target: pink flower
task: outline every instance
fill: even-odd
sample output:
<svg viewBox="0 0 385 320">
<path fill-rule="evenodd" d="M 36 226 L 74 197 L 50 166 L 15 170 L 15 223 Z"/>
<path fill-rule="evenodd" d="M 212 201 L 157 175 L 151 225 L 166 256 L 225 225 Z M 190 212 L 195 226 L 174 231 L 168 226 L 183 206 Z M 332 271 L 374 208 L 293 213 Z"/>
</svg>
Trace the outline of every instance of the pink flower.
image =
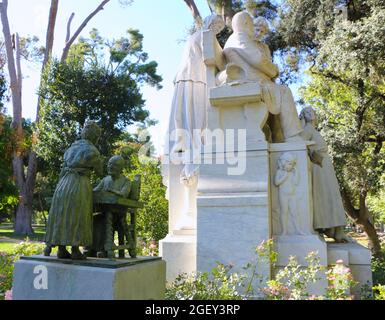
<svg viewBox="0 0 385 320">
<path fill-rule="evenodd" d="M 7 291 L 5 293 L 5 300 L 13 300 L 12 289 Z"/>
<path fill-rule="evenodd" d="M 340 259 L 336 261 L 336 264 L 343 264 L 343 260 L 341 259 Z"/>
</svg>

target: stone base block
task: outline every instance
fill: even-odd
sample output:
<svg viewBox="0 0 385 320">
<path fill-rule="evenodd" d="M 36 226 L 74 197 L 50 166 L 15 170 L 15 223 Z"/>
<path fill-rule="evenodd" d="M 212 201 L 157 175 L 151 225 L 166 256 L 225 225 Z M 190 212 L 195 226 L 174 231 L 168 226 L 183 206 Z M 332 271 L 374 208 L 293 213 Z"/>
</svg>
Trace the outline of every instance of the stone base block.
<svg viewBox="0 0 385 320">
<path fill-rule="evenodd" d="M 315 235 L 308 235 L 304 236 L 300 235 L 286 236 L 275 236 L 274 239 L 275 246 L 278 253 L 278 257 L 277 266 L 287 266 L 289 256 L 295 256 L 300 264 L 306 266 L 307 262 L 304 258 L 311 252 L 318 252 L 318 256 L 320 257 L 320 264 L 327 266 L 327 248 L 326 243 L 319 235 L 313 234 Z"/>
<path fill-rule="evenodd" d="M 263 193 L 245 194 L 238 194 L 198 195 L 197 238 L 197 270 L 203 272 L 209 272 L 220 263 L 233 266 L 232 272 L 245 273 L 243 267 L 250 263 L 256 262 L 256 256 L 255 249 L 262 241 L 270 238 L 269 209 L 269 204 L 267 194 Z M 258 274 L 264 276 L 265 280 L 270 278 L 270 263 L 266 261 L 262 263 L 258 266 Z M 256 289 L 265 284 L 256 279 L 253 285 Z M 252 269 L 246 272 L 252 272 Z"/>
<path fill-rule="evenodd" d="M 342 260 L 351 270 L 353 279 L 359 283 L 359 284 L 351 288 L 351 292 L 356 298 L 360 298 L 362 294 L 371 295 L 372 282 L 371 259 L 371 254 L 370 250 L 356 243 L 327 243 L 328 257 L 328 265 L 331 266 L 335 264 L 337 260 Z"/>
<path fill-rule="evenodd" d="M 166 276 L 166 263 L 158 257 L 148 257 L 144 258 L 111 260 L 90 258 L 83 261 L 62 260 L 55 257 L 34 256 L 30 257 L 24 257 L 15 263 L 13 286 L 13 299 L 18 300 L 141 300 L 164 299 Z"/>
<path fill-rule="evenodd" d="M 320 264 L 323 266 L 327 266 L 327 246 L 325 240 L 318 235 L 314 234 L 315 235 L 298 236 L 300 235 L 286 236 L 275 236 L 274 238 L 275 249 L 278 254 L 278 258 L 274 272 L 276 273 L 287 265 L 290 256 L 295 256 L 299 264 L 303 266 L 309 265 L 305 258 L 311 252 L 317 252 L 320 259 Z M 309 285 L 308 290 L 309 294 L 320 295 L 325 294 L 328 285 L 325 273 L 320 273 L 319 276 L 321 279 L 315 283 Z"/>
<path fill-rule="evenodd" d="M 189 234 L 181 235 L 169 234 L 166 238 L 160 241 L 159 248 L 159 254 L 167 263 L 167 268 L 166 277 L 167 281 L 173 281 L 179 274 L 184 273 L 190 273 L 196 271 L 196 235 L 192 234 L 188 235 Z"/>
</svg>

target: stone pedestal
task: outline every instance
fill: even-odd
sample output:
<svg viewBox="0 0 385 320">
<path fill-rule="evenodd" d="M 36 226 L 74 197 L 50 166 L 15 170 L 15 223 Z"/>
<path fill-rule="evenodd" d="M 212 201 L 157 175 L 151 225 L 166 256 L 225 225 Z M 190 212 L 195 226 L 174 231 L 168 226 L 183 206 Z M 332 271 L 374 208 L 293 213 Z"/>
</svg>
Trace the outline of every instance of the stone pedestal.
<svg viewBox="0 0 385 320">
<path fill-rule="evenodd" d="M 350 268 L 354 281 L 359 282 L 358 285 L 351 288 L 351 292 L 356 298 L 360 298 L 361 294 L 366 291 L 367 294 L 371 295 L 372 282 L 371 259 L 371 254 L 370 250 L 356 243 L 328 243 L 327 246 L 328 261 L 328 265 L 331 266 L 335 265 L 337 260 L 342 260 L 344 264 Z"/>
<path fill-rule="evenodd" d="M 164 239 L 160 241 L 159 246 L 159 254 L 167 263 L 167 269 L 166 278 L 168 282 L 172 282 L 179 274 L 184 273 L 190 273 L 196 271 L 196 236 L 195 232 L 189 235 L 188 232 L 177 232 L 176 230 L 175 234 L 170 234 Z"/>
<path fill-rule="evenodd" d="M 305 258 L 310 252 L 316 252 L 320 259 L 320 264 L 325 267 L 328 265 L 327 256 L 327 246 L 325 240 L 318 235 L 299 236 L 273 236 L 275 250 L 278 254 L 278 258 L 274 272 L 276 273 L 287 265 L 290 256 L 295 256 L 298 263 L 302 266 L 308 266 L 308 263 Z M 325 295 L 328 284 L 325 273 L 321 272 L 317 275 L 320 279 L 315 283 L 311 283 L 308 288 L 308 293 L 316 295 Z"/>
<path fill-rule="evenodd" d="M 169 233 L 159 244 L 159 255 L 167 262 L 167 281 L 172 282 L 180 273 L 188 273 L 196 271 L 196 195 L 192 193 L 197 191 L 190 189 L 181 183 L 180 178 L 181 172 L 184 166 L 181 162 L 166 159 L 167 164 L 163 166 L 162 174 L 165 178 L 167 189 L 167 196 L 169 200 Z M 180 154 L 178 158 L 183 159 L 183 154 Z M 194 202 L 194 206 L 189 205 Z"/>
<path fill-rule="evenodd" d="M 33 256 L 29 257 L 23 257 L 15 263 L 13 287 L 13 300 L 154 300 L 164 299 L 165 287 L 166 263 L 158 257 L 144 257 L 133 259 L 125 259 L 113 260 L 90 258 L 83 261 L 62 260 L 55 257 Z"/>
<path fill-rule="evenodd" d="M 197 205 L 197 270 L 202 272 L 209 271 L 219 263 L 234 266 L 232 271 L 242 273 L 246 272 L 242 269 L 246 264 L 256 260 L 255 247 L 271 237 L 269 190 L 269 165 L 267 143 L 260 142 L 253 151 L 217 154 L 204 154 L 203 163 L 211 162 L 214 164 L 202 164 L 200 168 L 200 174 L 198 186 Z M 270 277 L 270 263 L 266 263 L 261 265 L 258 273 L 266 278 Z M 231 167 L 228 163 L 235 163 L 237 159 L 240 170 L 237 175 L 229 175 L 228 171 Z M 254 284 L 256 289 L 262 285 L 257 280 Z M 228 161 L 222 162 L 222 157 Z"/>
</svg>

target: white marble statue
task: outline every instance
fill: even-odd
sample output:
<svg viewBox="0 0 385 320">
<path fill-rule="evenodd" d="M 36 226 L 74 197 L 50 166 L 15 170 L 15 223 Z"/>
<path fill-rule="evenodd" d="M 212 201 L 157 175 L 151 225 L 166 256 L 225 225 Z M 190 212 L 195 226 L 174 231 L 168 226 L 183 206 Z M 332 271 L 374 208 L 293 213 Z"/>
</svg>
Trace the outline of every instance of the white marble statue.
<svg viewBox="0 0 385 320">
<path fill-rule="evenodd" d="M 334 238 L 336 242 L 349 242 L 352 240 L 344 234 L 343 228 L 347 222 L 338 184 L 331 158 L 328 154 L 328 148 L 325 141 L 319 132 L 315 128 L 317 119 L 315 111 L 310 107 L 305 107 L 300 114 L 300 118 L 303 124 L 304 131 L 303 135 L 306 140 L 314 141 L 316 144 L 310 147 L 310 158 L 315 164 L 312 169 L 313 181 L 313 193 L 314 215 L 313 225 L 315 230 L 325 233 L 328 236 Z"/>
<path fill-rule="evenodd" d="M 206 30 L 212 30 L 214 35 L 218 34 L 224 27 L 223 19 L 219 16 L 213 14 L 205 19 L 202 27 L 189 37 L 185 46 L 184 53 L 179 70 L 174 80 L 175 86 L 169 122 L 169 127 L 167 136 L 167 140 L 168 149 L 166 153 L 171 155 L 179 152 L 184 152 L 184 157 L 183 161 L 185 165 L 181 175 L 181 180 L 188 185 L 193 183 L 193 178 L 197 173 L 199 166 L 194 164 L 195 157 L 199 156 L 203 138 L 202 133 L 207 126 L 207 113 L 206 109 L 207 101 L 207 92 L 206 69 L 203 56 L 202 47 L 202 32 Z"/>
<path fill-rule="evenodd" d="M 258 82 L 262 87 L 263 100 L 267 106 L 270 113 L 274 115 L 278 115 L 283 136 L 286 142 L 299 140 L 303 140 L 300 136 L 302 129 L 298 116 L 292 94 L 288 87 L 274 83 L 275 78 L 279 75 L 278 67 L 272 62 L 272 58 L 269 50 L 266 45 L 261 42 L 261 38 L 265 35 L 268 30 L 267 23 L 260 27 L 262 19 L 256 19 L 257 26 L 254 30 L 253 18 L 246 12 L 240 12 L 235 14 L 232 21 L 233 33 L 229 38 L 225 45 L 223 52 L 227 63 L 226 69 L 218 74 L 217 79 L 217 85 L 235 85 L 248 82 Z"/>
<path fill-rule="evenodd" d="M 297 169 L 296 170 L 297 161 L 295 157 L 292 153 L 286 152 L 281 155 L 278 160 L 278 166 L 274 181 L 275 186 L 278 187 L 279 192 L 278 193 L 279 197 L 280 213 L 281 235 L 301 235 L 305 234 L 302 226 L 300 214 L 298 206 L 297 188 L 299 184 L 300 175 Z"/>
</svg>

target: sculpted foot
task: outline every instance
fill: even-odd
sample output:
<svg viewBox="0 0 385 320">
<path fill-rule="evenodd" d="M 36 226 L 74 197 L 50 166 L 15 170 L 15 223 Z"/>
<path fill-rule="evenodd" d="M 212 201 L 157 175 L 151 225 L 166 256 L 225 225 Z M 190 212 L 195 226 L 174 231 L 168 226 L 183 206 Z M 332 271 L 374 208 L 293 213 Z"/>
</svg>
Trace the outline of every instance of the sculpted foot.
<svg viewBox="0 0 385 320">
<path fill-rule="evenodd" d="M 353 239 L 347 236 L 344 232 L 342 227 L 337 227 L 335 228 L 334 237 L 335 241 L 339 243 L 346 243 L 353 242 Z"/>
<path fill-rule="evenodd" d="M 44 256 L 50 256 L 50 255 L 52 251 L 52 247 L 50 245 L 46 245 L 45 249 L 44 250 Z"/>
<path fill-rule="evenodd" d="M 59 246 L 58 249 L 57 257 L 60 259 L 70 259 L 71 257 L 71 255 L 67 250 L 65 246 Z"/>
<path fill-rule="evenodd" d="M 79 247 L 75 246 L 73 248 L 72 246 L 71 255 L 71 259 L 74 260 L 85 260 L 86 258 L 86 256 L 82 254 L 80 250 L 79 251 Z"/>
</svg>

